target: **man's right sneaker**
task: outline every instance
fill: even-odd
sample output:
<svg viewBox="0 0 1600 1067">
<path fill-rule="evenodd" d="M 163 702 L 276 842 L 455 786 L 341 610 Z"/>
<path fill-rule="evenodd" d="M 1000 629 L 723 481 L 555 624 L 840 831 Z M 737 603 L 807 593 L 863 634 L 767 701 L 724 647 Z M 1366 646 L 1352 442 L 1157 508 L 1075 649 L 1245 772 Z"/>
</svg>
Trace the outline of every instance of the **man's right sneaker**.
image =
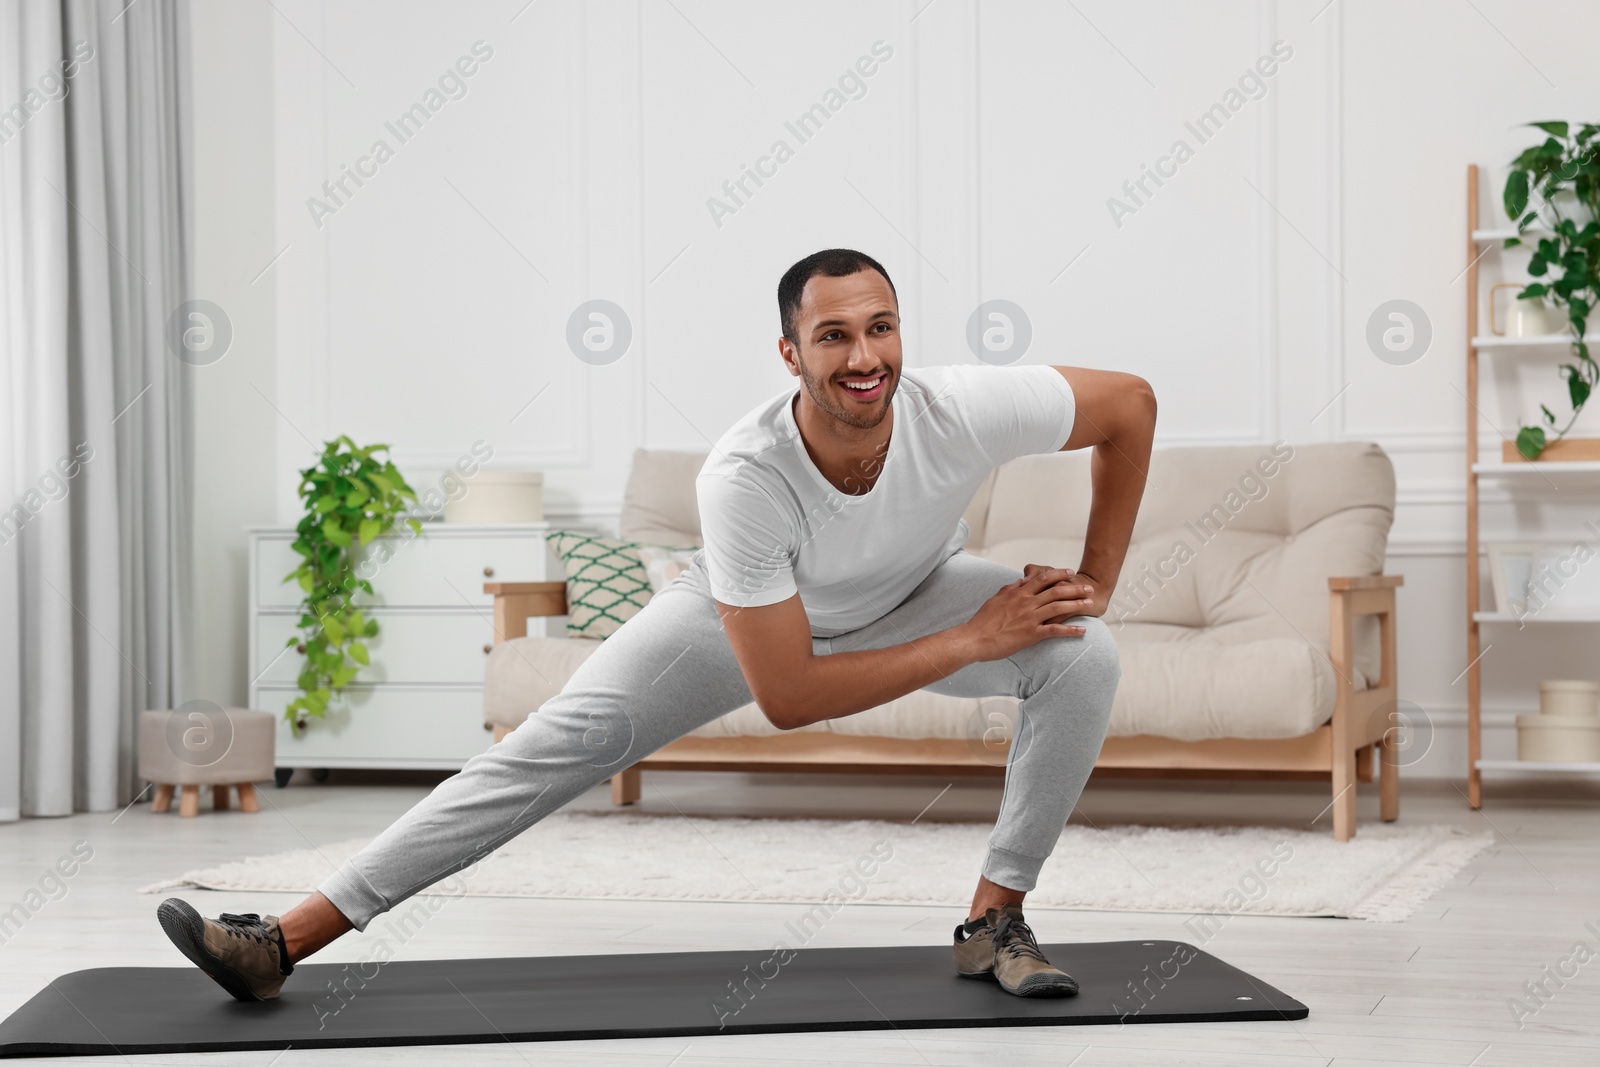
<svg viewBox="0 0 1600 1067">
<path fill-rule="evenodd" d="M 158 921 L 176 947 L 191 961 L 235 998 L 242 1001 L 263 1001 L 275 998 L 294 965 L 288 963 L 278 918 L 270 915 L 263 918 L 254 913 L 239 915 L 224 913 L 216 920 L 206 919 L 182 899 L 170 898 L 158 905 Z"/>
<path fill-rule="evenodd" d="M 1063 970 L 1050 964 L 1041 952 L 1031 929 L 1025 921 L 1020 906 L 1014 903 L 986 910 L 986 918 L 993 931 L 994 959 L 994 974 L 1001 987 L 1013 995 L 1050 997 L 1075 995 L 1080 991 L 1077 981 Z"/>
<path fill-rule="evenodd" d="M 986 915 L 981 915 L 976 919 L 955 927 L 953 953 L 956 972 L 962 977 L 994 980 L 995 958 L 993 937 L 994 928 L 988 921 Z"/>
</svg>

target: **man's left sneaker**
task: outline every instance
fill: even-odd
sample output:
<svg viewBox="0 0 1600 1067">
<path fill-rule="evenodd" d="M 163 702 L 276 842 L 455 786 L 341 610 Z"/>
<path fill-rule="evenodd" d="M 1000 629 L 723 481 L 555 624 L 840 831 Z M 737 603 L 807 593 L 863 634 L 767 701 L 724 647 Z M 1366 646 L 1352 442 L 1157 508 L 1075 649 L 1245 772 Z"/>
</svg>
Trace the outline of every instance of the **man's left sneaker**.
<svg viewBox="0 0 1600 1067">
<path fill-rule="evenodd" d="M 1000 908 L 989 908 L 984 918 L 992 930 L 994 976 L 1007 992 L 1020 996 L 1070 996 L 1079 993 L 1078 983 L 1067 973 L 1049 963 L 1040 951 L 1032 931 L 1025 921 L 1019 904 L 1007 904 Z"/>
</svg>

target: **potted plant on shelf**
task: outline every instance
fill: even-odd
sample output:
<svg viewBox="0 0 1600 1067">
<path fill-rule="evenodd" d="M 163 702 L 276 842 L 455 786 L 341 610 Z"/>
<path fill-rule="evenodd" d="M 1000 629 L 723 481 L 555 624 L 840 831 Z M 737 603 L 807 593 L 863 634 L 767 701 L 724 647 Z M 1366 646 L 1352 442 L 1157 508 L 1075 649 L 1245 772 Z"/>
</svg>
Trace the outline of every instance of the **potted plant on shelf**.
<svg viewBox="0 0 1600 1067">
<path fill-rule="evenodd" d="M 296 580 L 304 594 L 297 635 L 288 640 L 306 659 L 297 679 L 301 694 L 285 708 L 285 717 L 299 729 L 305 729 L 312 717 L 323 718 L 331 700 L 355 678 L 361 666 L 370 665 L 370 655 L 363 641 L 377 635 L 380 627 L 352 602 L 358 591 L 373 594 L 371 582 L 357 575 L 355 565 L 359 550 L 394 526 L 417 496 L 392 462 L 374 455 L 389 450 L 388 444 L 359 447 L 346 435 L 325 443 L 318 463 L 302 471 L 298 492 L 305 504 L 305 514 L 297 526 L 293 548 L 304 560 L 284 581 Z M 407 519 L 414 534 L 422 532 L 416 518 Z"/>
<path fill-rule="evenodd" d="M 1508 218 L 1515 219 L 1518 236 L 1506 239 L 1505 247 L 1519 246 L 1535 224 L 1539 224 L 1527 272 L 1536 280 L 1522 290 L 1519 300 L 1543 300 L 1565 310 L 1572 339 L 1573 361 L 1561 364 L 1560 373 L 1567 383 L 1572 415 L 1557 431 L 1557 417 L 1541 403 L 1543 425 L 1519 426 L 1515 450 L 1531 461 L 1568 433 L 1600 378 L 1600 366 L 1591 358 L 1585 339 L 1587 317 L 1600 299 L 1600 169 L 1596 154 L 1600 124 L 1583 124 L 1574 130 L 1564 120 L 1529 123 L 1549 135 L 1543 142 L 1524 151 L 1514 160 L 1502 194 Z M 1536 192 L 1544 203 L 1529 211 L 1529 199 Z"/>
</svg>

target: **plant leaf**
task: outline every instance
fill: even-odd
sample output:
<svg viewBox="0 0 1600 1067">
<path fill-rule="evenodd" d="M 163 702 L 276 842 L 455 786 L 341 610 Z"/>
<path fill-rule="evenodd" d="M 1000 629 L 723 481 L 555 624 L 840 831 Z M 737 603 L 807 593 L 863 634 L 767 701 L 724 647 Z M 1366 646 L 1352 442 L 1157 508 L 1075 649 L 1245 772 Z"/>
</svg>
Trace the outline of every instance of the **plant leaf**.
<svg viewBox="0 0 1600 1067">
<path fill-rule="evenodd" d="M 1522 427 L 1518 432 L 1516 443 L 1519 453 L 1529 460 L 1536 460 L 1545 447 L 1545 436 L 1543 430 L 1537 427 Z"/>
<path fill-rule="evenodd" d="M 370 665 L 370 657 L 367 649 L 364 645 L 357 643 L 352 643 L 347 648 L 348 654 L 358 663 L 362 665 Z"/>
<path fill-rule="evenodd" d="M 349 532 L 344 529 L 331 518 L 324 521 L 321 528 L 326 538 L 335 545 L 344 548 L 352 547 L 353 540 Z"/>
<path fill-rule="evenodd" d="M 1529 174 L 1526 170 L 1517 169 L 1509 173 L 1503 195 L 1504 204 L 1507 216 L 1513 219 L 1521 216 L 1526 208 L 1529 194 Z"/>
<path fill-rule="evenodd" d="M 1526 124 L 1541 130 L 1556 137 L 1564 138 L 1568 137 L 1568 123 L 1564 121 L 1543 121 Z"/>
</svg>

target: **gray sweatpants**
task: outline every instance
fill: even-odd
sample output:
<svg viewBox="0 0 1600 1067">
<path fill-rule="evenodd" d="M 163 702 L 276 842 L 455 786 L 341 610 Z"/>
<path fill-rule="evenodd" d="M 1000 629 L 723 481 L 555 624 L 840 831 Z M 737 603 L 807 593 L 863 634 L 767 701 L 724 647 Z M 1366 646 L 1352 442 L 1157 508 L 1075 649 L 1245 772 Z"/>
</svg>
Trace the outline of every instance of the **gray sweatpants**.
<svg viewBox="0 0 1600 1067">
<path fill-rule="evenodd" d="M 498 744 L 471 759 L 328 878 L 318 889 L 358 928 L 430 885 L 470 866 L 575 797 L 669 743 L 753 699 L 726 637 L 697 554 L 695 564 L 666 587 L 583 662 L 562 690 Z M 1080 794 L 1101 748 L 1121 670 L 1117 650 L 1107 626 L 1098 617 L 1083 617 L 1084 636 L 1048 638 L 1007 659 L 973 664 L 928 687 L 933 692 L 962 697 L 1014 696 L 1020 700 L 997 822 L 988 840 L 981 873 L 1002 887 L 1031 890 Z M 958 551 L 878 621 L 841 636 L 812 638 L 815 655 L 889 647 L 963 623 L 993 594 L 1022 575 L 1010 567 Z"/>
</svg>

